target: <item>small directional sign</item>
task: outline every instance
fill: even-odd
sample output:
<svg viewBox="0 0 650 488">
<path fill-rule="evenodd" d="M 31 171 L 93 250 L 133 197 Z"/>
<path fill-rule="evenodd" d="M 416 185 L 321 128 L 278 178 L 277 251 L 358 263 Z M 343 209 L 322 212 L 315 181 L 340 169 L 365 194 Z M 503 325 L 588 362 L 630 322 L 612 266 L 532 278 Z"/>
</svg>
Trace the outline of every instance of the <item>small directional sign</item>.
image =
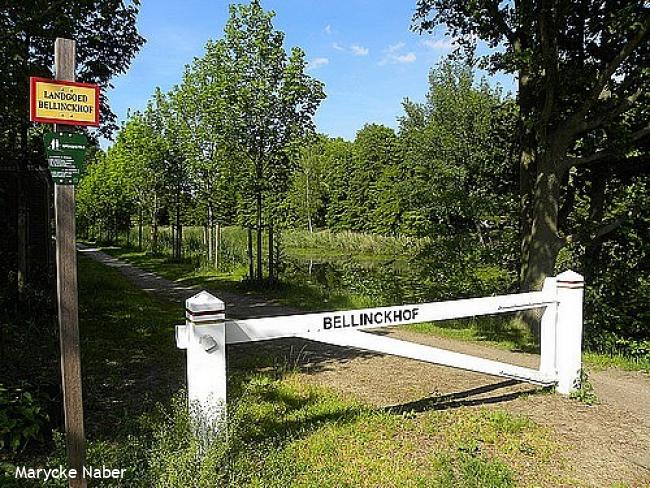
<svg viewBox="0 0 650 488">
<path fill-rule="evenodd" d="M 63 185 L 75 185 L 79 183 L 80 176 L 83 171 L 87 144 L 87 140 L 86 136 L 82 134 L 62 132 L 48 132 L 44 134 L 44 142 L 48 165 L 53 180 L 56 184 Z"/>
</svg>

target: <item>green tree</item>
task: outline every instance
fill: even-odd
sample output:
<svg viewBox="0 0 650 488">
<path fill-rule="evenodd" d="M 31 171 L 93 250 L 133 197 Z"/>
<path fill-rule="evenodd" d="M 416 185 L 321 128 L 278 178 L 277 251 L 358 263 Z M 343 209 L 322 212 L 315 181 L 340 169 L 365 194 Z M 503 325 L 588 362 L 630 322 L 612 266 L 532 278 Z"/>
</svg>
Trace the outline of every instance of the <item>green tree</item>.
<svg viewBox="0 0 650 488">
<path fill-rule="evenodd" d="M 174 92 L 165 95 L 157 86 L 152 99 L 152 107 L 148 114 L 148 122 L 153 130 L 156 143 L 159 147 L 161 175 L 163 186 L 163 199 L 169 215 L 170 224 L 172 228 L 172 255 L 174 259 L 180 260 L 182 256 L 182 216 L 187 193 L 189 189 L 188 168 L 182 149 L 181 143 L 183 126 L 178 116 L 178 108 L 176 104 L 179 98 L 174 96 Z"/>
<path fill-rule="evenodd" d="M 490 88 L 485 80 L 475 83 L 473 66 L 465 61 L 447 61 L 431 71 L 429 79 L 429 91 L 423 105 L 406 100 L 404 104 L 405 114 L 400 121 L 400 136 L 405 149 L 405 158 L 402 171 L 395 179 L 397 194 L 406 201 L 400 205 L 405 209 L 403 226 L 414 235 L 473 233 L 481 244 L 485 244 L 484 233 L 502 227 L 503 223 L 513 220 L 515 207 L 516 179 L 512 156 L 515 150 L 512 129 L 517 117 L 512 101 L 502 97 L 499 90 Z"/>
<path fill-rule="evenodd" d="M 324 173 L 326 162 L 326 152 L 327 139 L 323 136 L 319 136 L 316 140 L 305 142 L 298 152 L 298 160 L 297 169 L 292 178 L 291 192 L 288 196 L 293 213 L 300 224 L 305 226 L 312 233 L 315 226 L 322 226 L 324 222 L 324 217 L 326 189 L 324 178 Z"/>
<path fill-rule="evenodd" d="M 348 180 L 353 170 L 353 155 L 354 144 L 341 138 L 329 139 L 324 149 L 324 182 L 326 190 L 326 225 L 333 230 L 351 229 L 350 214 L 348 210 L 352 190 Z"/>
<path fill-rule="evenodd" d="M 519 158 L 522 242 L 521 251 L 521 289 L 539 288 L 545 276 L 554 272 L 558 254 L 574 236 L 567 233 L 567 220 L 571 213 L 570 202 L 580 197 L 572 194 L 577 187 L 573 182 L 574 178 L 592 178 L 592 169 L 606 167 L 612 170 L 634 163 L 641 145 L 647 144 L 649 129 L 647 113 L 647 97 L 650 13 L 645 1 L 601 0 L 523 0 L 515 2 L 440 0 L 418 0 L 415 21 L 419 28 L 427 31 L 443 24 L 461 47 L 472 50 L 477 39 L 497 48 L 482 60 L 490 70 L 516 74 L 518 83 L 520 153 Z M 610 222 L 593 222 L 591 236 L 608 229 Z"/>
<path fill-rule="evenodd" d="M 98 232 L 100 240 L 115 242 L 120 230 L 128 230 L 131 216 L 134 210 L 135 200 L 132 182 L 128 178 L 125 168 L 126 160 L 119 155 L 121 147 L 112 147 L 105 153 L 98 153 L 92 163 L 88 165 L 88 171 L 81 181 L 77 194 L 77 214 L 81 228 L 91 229 Z"/>
<path fill-rule="evenodd" d="M 144 113 L 137 112 L 131 115 L 119 133 L 115 145 L 115 153 L 126 162 L 123 166 L 126 177 L 131 183 L 137 208 L 139 227 L 139 246 L 142 246 L 142 226 L 146 214 L 150 226 L 151 251 L 155 253 L 158 249 L 158 214 L 161 206 L 164 184 L 162 168 L 164 155 L 162 142 L 154 129 L 151 119 L 154 109 L 153 105 L 149 103 Z"/>
<path fill-rule="evenodd" d="M 19 289 L 25 285 L 27 260 L 27 230 L 30 224 L 25 189 L 28 167 L 43 166 L 45 162 L 42 157 L 40 132 L 31 130 L 28 105 L 30 76 L 53 77 L 54 41 L 57 37 L 71 38 L 77 41 L 77 77 L 79 81 L 98 83 L 106 91 L 112 77 L 125 72 L 145 40 L 137 32 L 136 19 L 139 8 L 139 0 L 126 3 L 121 0 L 71 0 L 64 2 L 3 1 L 0 7 L 0 125 L 0 144 L 2 161 L 18 161 L 18 172 L 15 190 L 19 202 L 16 237 L 18 244 L 17 266 Z M 106 97 L 101 97 L 101 134 L 108 135 L 115 129 L 115 116 L 110 110 Z"/>
<path fill-rule="evenodd" d="M 236 207 L 236 188 L 233 177 L 236 158 L 228 138 L 229 136 L 225 92 L 226 71 L 223 45 L 209 42 L 204 56 L 196 59 L 186 70 L 181 84 L 173 94 L 179 126 L 179 147 L 187 163 L 189 182 L 195 193 L 196 202 L 203 210 L 205 216 L 202 220 L 206 228 L 207 252 L 208 261 L 219 265 L 219 234 L 220 224 L 231 221 Z"/>
<path fill-rule="evenodd" d="M 274 29 L 272 22 L 275 13 L 264 11 L 258 0 L 254 0 L 248 5 L 231 6 L 224 38 L 212 45 L 223 47 L 227 73 L 225 84 L 226 99 L 230 114 L 226 117 L 229 122 L 230 139 L 242 158 L 238 173 L 240 194 L 244 203 L 254 207 L 254 222 L 246 218 L 245 225 L 250 228 L 254 226 L 257 232 L 257 260 L 256 279 L 262 280 L 262 231 L 267 227 L 269 234 L 269 279 L 274 280 L 273 251 L 274 227 L 280 220 L 277 203 L 283 200 L 289 187 L 289 176 L 293 168 L 292 143 L 313 130 L 313 116 L 324 96 L 322 84 L 306 74 L 305 54 L 300 48 L 293 48 L 288 55 L 283 48 L 284 34 Z"/>
<path fill-rule="evenodd" d="M 384 183 L 382 188 L 379 183 L 384 173 L 393 171 L 400 163 L 398 139 L 393 129 L 377 124 L 366 124 L 356 135 L 354 146 L 353 172 L 349 176 L 350 190 L 347 211 L 352 230 L 365 231 L 386 230 L 385 219 L 391 219 L 390 210 L 378 210 L 381 199 L 386 203 L 391 200 L 392 188 Z M 382 184 L 391 177 L 387 173 Z"/>
</svg>

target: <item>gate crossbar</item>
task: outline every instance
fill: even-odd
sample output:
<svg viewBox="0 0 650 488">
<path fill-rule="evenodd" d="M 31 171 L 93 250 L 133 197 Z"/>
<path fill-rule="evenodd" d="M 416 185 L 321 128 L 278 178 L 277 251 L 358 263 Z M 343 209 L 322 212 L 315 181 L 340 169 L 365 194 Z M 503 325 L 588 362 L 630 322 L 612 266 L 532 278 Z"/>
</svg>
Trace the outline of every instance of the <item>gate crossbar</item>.
<svg viewBox="0 0 650 488">
<path fill-rule="evenodd" d="M 341 330 L 368 329 L 426 322 L 439 321 L 485 315 L 489 315 L 557 305 L 557 298 L 546 291 L 456 300 L 451 301 L 349 310 L 333 312 L 324 312 L 240 320 L 226 320 L 226 343 L 231 344 L 294 337 L 312 333 L 331 333 Z M 375 320 L 370 323 L 364 319 L 382 318 L 381 324 Z M 393 320 L 398 313 L 401 320 Z M 390 322 L 384 320 L 388 315 Z"/>
</svg>

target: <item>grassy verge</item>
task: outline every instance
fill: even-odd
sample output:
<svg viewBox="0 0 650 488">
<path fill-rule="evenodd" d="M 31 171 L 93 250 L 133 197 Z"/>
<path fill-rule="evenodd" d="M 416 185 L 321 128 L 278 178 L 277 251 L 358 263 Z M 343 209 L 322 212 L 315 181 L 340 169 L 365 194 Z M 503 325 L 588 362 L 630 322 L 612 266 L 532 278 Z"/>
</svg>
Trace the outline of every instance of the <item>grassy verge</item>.
<svg viewBox="0 0 650 488">
<path fill-rule="evenodd" d="M 371 487 L 377 486 L 494 487 L 529 486 L 538 480 L 547 480 L 549 487 L 562 483 L 563 451 L 549 432 L 525 418 L 496 409 L 461 409 L 410 414 L 398 414 L 377 410 L 324 388 L 305 383 L 278 349 L 232 350 L 229 377 L 230 424 L 228 438 L 217 438 L 206 447 L 192 433 L 181 388 L 184 380 L 184 356 L 174 345 L 173 326 L 179 319 L 178 307 L 132 287 L 119 272 L 80 256 L 80 315 L 89 463 L 127 469 L 125 480 L 93 484 L 97 486 L 188 487 L 238 486 Z M 53 467 L 65 461 L 62 439 L 48 458 L 29 458 L 28 453 L 14 462 L 38 467 Z M 10 476 L 3 479 L 3 486 L 31 486 L 23 480 L 12 480 Z M 55 481 L 50 486 L 66 486 Z"/>
<path fill-rule="evenodd" d="M 407 325 L 405 329 L 424 334 L 464 341 L 479 342 L 510 351 L 537 353 L 539 348 L 532 341 L 529 335 L 518 325 L 516 320 L 493 317 L 483 317 L 465 320 L 457 320 L 440 323 L 426 323 Z M 608 368 L 617 368 L 629 371 L 642 371 L 650 374 L 650 361 L 642 360 L 638 361 L 619 355 L 612 355 L 590 351 L 583 351 L 582 359 L 584 364 L 592 370 L 600 370 Z"/>
<path fill-rule="evenodd" d="M 248 271 L 245 266 L 238 266 L 229 271 L 220 271 L 213 269 L 203 269 L 190 260 L 177 263 L 166 256 L 157 256 L 127 248 L 115 247 L 103 247 L 103 251 L 113 256 L 127 261 L 143 269 L 157 274 L 167 279 L 180 283 L 191 284 L 206 288 L 228 291 L 236 293 L 256 295 L 275 300 L 288 306 L 306 310 L 332 310 L 350 308 L 355 308 L 375 305 L 367 297 L 329 291 L 315 284 L 298 285 L 289 283 L 283 283 L 271 288 L 259 289 L 252 285 L 248 285 L 244 280 Z"/>
</svg>

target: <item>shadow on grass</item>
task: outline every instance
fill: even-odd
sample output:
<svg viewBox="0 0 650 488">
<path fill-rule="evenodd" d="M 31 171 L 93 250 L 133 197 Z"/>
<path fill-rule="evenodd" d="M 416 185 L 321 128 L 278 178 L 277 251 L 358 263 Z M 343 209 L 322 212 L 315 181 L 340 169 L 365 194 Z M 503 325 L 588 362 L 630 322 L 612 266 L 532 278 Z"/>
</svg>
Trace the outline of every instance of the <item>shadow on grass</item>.
<svg viewBox="0 0 650 488">
<path fill-rule="evenodd" d="M 443 395 L 436 395 L 426 398 L 398 405 L 386 407 L 384 410 L 390 413 L 402 414 L 407 413 L 418 413 L 435 410 L 446 410 L 471 406 L 479 406 L 509 402 L 521 397 L 550 391 L 548 387 L 531 387 L 524 390 L 519 390 L 488 396 L 483 395 L 503 389 L 512 387 L 521 383 L 515 380 L 507 380 L 500 382 Z"/>
</svg>

